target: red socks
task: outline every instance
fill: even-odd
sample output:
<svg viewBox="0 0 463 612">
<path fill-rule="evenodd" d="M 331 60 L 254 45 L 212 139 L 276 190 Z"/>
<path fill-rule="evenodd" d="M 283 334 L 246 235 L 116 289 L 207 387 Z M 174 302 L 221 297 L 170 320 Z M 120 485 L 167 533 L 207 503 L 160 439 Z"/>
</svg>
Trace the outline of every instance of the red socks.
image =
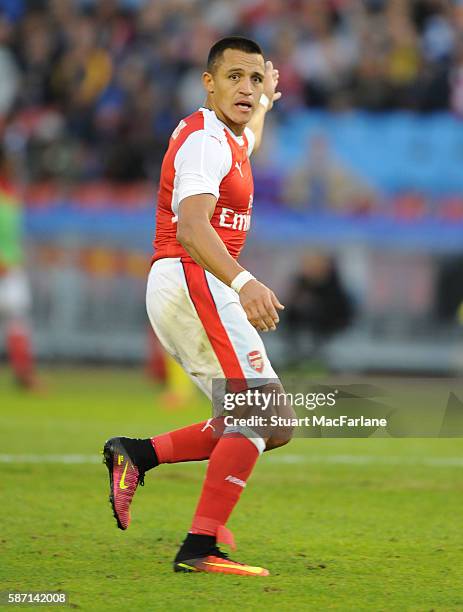
<svg viewBox="0 0 463 612">
<path fill-rule="evenodd" d="M 217 536 L 217 540 L 233 545 L 232 535 L 224 527 L 244 488 L 257 460 L 259 453 L 254 443 L 242 435 L 232 434 L 234 435 L 222 437 L 211 454 L 202 493 L 194 516 L 190 533 Z"/>
<path fill-rule="evenodd" d="M 159 463 L 172 463 L 210 459 L 201 496 L 194 516 L 190 533 L 215 536 L 218 541 L 234 546 L 233 535 L 224 527 L 242 492 L 258 458 L 259 452 L 255 444 L 242 434 L 223 435 L 224 423 L 222 418 L 215 418 L 151 438 Z"/>
<path fill-rule="evenodd" d="M 224 427 L 223 418 L 215 418 L 151 438 L 151 442 L 155 450 L 159 463 L 173 463 L 191 461 L 197 461 L 208 459 L 219 440 L 222 435 Z"/>
<path fill-rule="evenodd" d="M 19 324 L 12 324 L 7 331 L 7 352 L 9 361 L 15 376 L 18 381 L 25 386 L 31 386 L 34 380 L 34 365 L 32 356 L 31 345 L 28 331 L 25 327 Z"/>
</svg>

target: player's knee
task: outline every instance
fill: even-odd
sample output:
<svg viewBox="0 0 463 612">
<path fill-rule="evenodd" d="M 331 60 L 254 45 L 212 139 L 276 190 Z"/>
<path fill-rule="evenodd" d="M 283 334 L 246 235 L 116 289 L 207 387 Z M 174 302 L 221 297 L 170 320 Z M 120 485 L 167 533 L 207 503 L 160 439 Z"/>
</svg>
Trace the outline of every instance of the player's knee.
<svg viewBox="0 0 463 612">
<path fill-rule="evenodd" d="M 265 450 L 267 451 L 275 449 L 284 446 L 290 442 L 293 436 L 294 428 L 287 428 L 292 430 L 287 432 L 283 434 L 279 434 L 278 437 L 272 437 L 267 440 L 266 446 Z"/>
<path fill-rule="evenodd" d="M 278 426 L 276 430 L 268 440 L 266 446 L 266 450 L 269 450 L 287 445 L 290 442 L 294 435 L 295 427 L 289 424 L 292 421 L 288 420 L 292 417 L 287 417 L 289 418 L 285 418 L 285 424 Z"/>
<path fill-rule="evenodd" d="M 278 424 L 267 441 L 266 450 L 271 450 L 285 445 L 290 442 L 294 435 L 295 428 L 292 424 L 297 416 L 292 406 L 288 404 L 281 405 L 283 406 L 278 406 L 277 410 Z"/>
</svg>

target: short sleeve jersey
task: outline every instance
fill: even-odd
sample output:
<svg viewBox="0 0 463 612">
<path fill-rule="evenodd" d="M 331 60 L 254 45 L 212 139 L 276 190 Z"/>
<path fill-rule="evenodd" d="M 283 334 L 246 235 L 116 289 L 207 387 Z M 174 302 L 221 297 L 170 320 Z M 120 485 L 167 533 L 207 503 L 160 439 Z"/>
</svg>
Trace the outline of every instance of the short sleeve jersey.
<svg viewBox="0 0 463 612">
<path fill-rule="evenodd" d="M 179 204 L 185 197 L 201 194 L 213 194 L 217 199 L 215 210 L 210 221 L 232 257 L 237 258 L 242 250 L 250 223 L 253 200 L 253 180 L 249 158 L 255 142 L 253 131 L 246 127 L 241 137 L 234 135 L 228 127 L 218 119 L 214 112 L 208 109 L 202 108 L 179 122 L 170 139 L 169 146 L 162 163 L 156 215 L 156 229 L 153 261 L 167 257 L 182 257 L 184 261 L 192 261 L 189 255 L 176 238 Z"/>
</svg>

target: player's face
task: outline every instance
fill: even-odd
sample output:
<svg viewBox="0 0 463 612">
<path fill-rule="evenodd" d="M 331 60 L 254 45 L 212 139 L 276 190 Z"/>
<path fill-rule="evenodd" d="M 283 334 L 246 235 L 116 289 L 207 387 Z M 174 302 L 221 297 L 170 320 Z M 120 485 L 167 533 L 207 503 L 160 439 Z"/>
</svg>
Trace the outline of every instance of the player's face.
<svg viewBox="0 0 463 612">
<path fill-rule="evenodd" d="M 262 55 L 258 54 L 251 54 L 232 49 L 226 49 L 213 74 L 207 73 L 203 74 L 203 81 L 208 94 L 208 101 L 219 118 L 233 130 L 240 134 L 251 118 L 263 92 L 263 83 L 265 67 Z"/>
</svg>

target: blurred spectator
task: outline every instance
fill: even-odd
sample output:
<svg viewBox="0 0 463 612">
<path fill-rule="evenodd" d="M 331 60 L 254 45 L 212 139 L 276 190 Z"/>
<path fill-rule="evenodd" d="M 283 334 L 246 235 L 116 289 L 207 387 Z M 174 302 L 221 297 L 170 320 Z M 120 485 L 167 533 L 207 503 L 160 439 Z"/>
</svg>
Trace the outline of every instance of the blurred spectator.
<svg viewBox="0 0 463 612">
<path fill-rule="evenodd" d="M 300 210 L 320 211 L 326 209 L 339 212 L 354 213 L 365 213 L 374 207 L 375 195 L 373 189 L 362 179 L 338 162 L 331 153 L 328 140 L 324 134 L 319 133 L 309 140 L 307 155 L 302 157 L 302 162 L 286 179 L 286 183 L 283 189 L 283 197 L 288 206 L 294 207 Z"/>
<path fill-rule="evenodd" d="M 311 2 L 302 3 L 300 17 L 308 34 L 300 42 L 293 57 L 296 70 L 304 82 L 304 95 L 306 103 L 311 106 L 320 107 L 329 107 L 345 89 L 349 86 L 358 57 L 358 39 L 350 33 L 340 30 L 336 27 L 335 14 L 328 3 L 323 0 L 315 0 Z"/>
<path fill-rule="evenodd" d="M 279 102 L 279 108 L 280 114 L 289 111 L 296 110 L 304 106 L 303 102 L 304 86 L 301 76 L 295 65 L 293 59 L 297 46 L 297 37 L 295 31 L 287 27 L 282 26 L 278 32 L 272 50 L 272 60 L 274 65 L 278 67 L 280 73 L 279 88 L 284 94 L 282 98 Z"/>
<path fill-rule="evenodd" d="M 436 285 L 436 313 L 438 320 L 443 323 L 450 324 L 457 322 L 463 325 L 463 256 L 461 253 L 456 255 L 448 256 L 442 259 L 439 266 Z"/>
<path fill-rule="evenodd" d="M 300 271 L 294 279 L 285 302 L 286 306 L 285 317 L 293 354 L 297 355 L 302 351 L 305 337 L 308 333 L 311 340 L 311 349 L 316 350 L 320 345 L 334 334 L 344 329 L 351 322 L 353 315 L 352 303 L 341 283 L 334 259 L 323 252 L 314 251 L 305 253 L 302 259 Z"/>
<path fill-rule="evenodd" d="M 444 0 L 313 0 L 306 2 L 299 0 L 197 0 L 47 0 L 0 0 L 0 125 L 21 144 L 28 180 L 33 181 L 59 176 L 68 181 L 92 180 L 102 177 L 126 181 L 142 178 L 156 181 L 166 141 L 181 114 L 195 109 L 203 100 L 197 76 L 203 69 L 202 58 L 213 41 L 221 36 L 238 33 L 257 39 L 280 70 L 280 83 L 284 95 L 276 110 L 277 118 L 304 107 L 343 110 L 358 108 L 373 111 L 408 109 L 425 112 L 450 109 L 462 115 L 461 40 L 463 29 L 463 3 Z"/>
<path fill-rule="evenodd" d="M 254 200 L 265 202 L 268 204 L 282 204 L 282 188 L 283 178 L 281 169 L 275 161 L 275 157 L 274 153 L 278 146 L 278 141 L 275 129 L 275 123 L 271 115 L 266 121 L 266 133 L 258 152 L 253 157 L 253 174 L 255 183 L 254 190 Z"/>
<path fill-rule="evenodd" d="M 15 58 L 9 47 L 13 34 L 13 25 L 0 12 L 0 81 L 1 85 L 0 92 L 0 128 L 7 118 L 8 114 L 11 110 L 17 94 L 20 76 L 16 59 Z"/>
<path fill-rule="evenodd" d="M 456 60 L 452 70 L 450 83 L 451 89 L 450 98 L 451 108 L 454 113 L 463 118 L 463 41 L 457 46 Z"/>
</svg>

